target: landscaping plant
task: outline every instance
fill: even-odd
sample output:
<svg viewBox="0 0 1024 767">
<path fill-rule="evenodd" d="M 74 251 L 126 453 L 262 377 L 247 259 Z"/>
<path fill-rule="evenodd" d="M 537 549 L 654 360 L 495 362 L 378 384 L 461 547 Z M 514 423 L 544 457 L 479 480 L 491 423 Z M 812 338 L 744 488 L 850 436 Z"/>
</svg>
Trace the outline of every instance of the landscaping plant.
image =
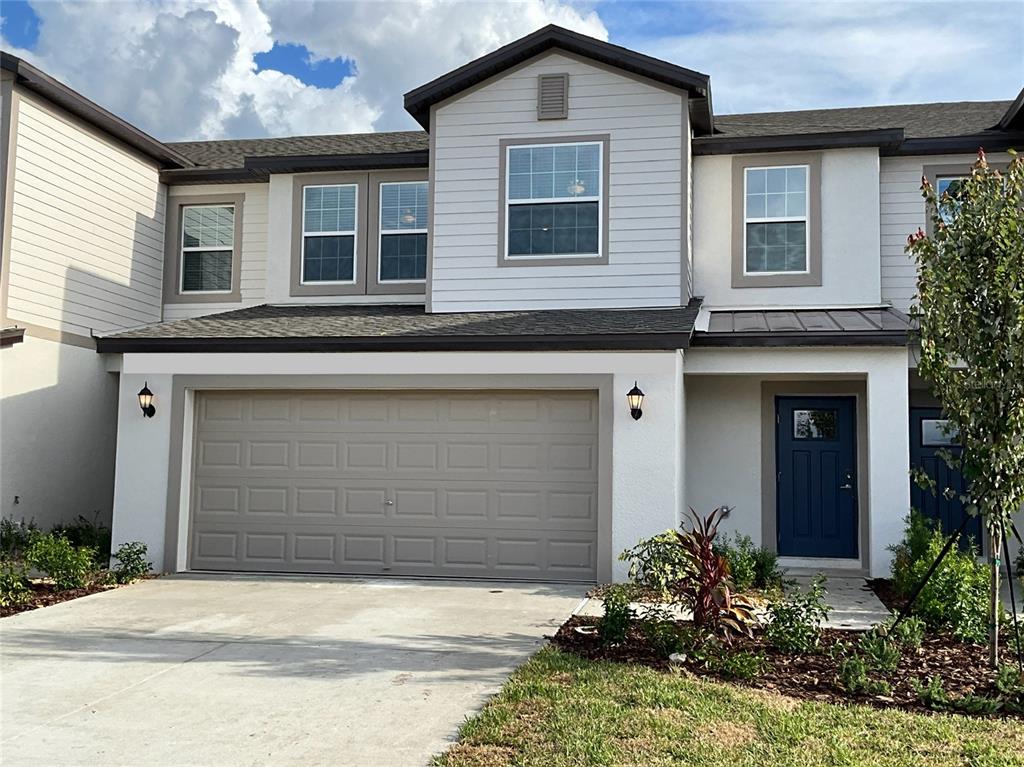
<svg viewBox="0 0 1024 767">
<path fill-rule="evenodd" d="M 38 534 L 38 528 L 33 520 L 27 521 L 23 519 L 17 523 L 9 517 L 0 518 L 0 557 L 7 559 L 22 559 L 34 535 Z"/>
<path fill-rule="evenodd" d="M 100 510 L 93 512 L 92 519 L 80 514 L 73 522 L 59 524 L 52 528 L 51 533 L 65 537 L 76 548 L 91 548 L 94 552 L 94 562 L 97 568 L 106 567 L 111 553 L 111 529 L 99 523 Z"/>
<path fill-rule="evenodd" d="M 916 616 L 909 616 L 895 625 L 892 619 L 877 630 L 883 632 L 905 648 L 918 649 L 922 646 L 925 634 L 926 624 L 922 619 Z"/>
<path fill-rule="evenodd" d="M 86 587 L 93 580 L 95 573 L 94 566 L 95 550 L 86 547 L 76 548 L 64 536 L 57 534 L 50 533 L 35 535 L 26 553 L 26 563 L 49 576 L 58 590 L 80 589 Z"/>
<path fill-rule="evenodd" d="M 887 695 L 891 692 L 891 686 L 884 680 L 872 679 L 868 672 L 868 665 L 860 655 L 854 653 L 842 659 L 839 663 L 837 677 L 837 683 L 846 691 L 852 694 Z"/>
<path fill-rule="evenodd" d="M 111 570 L 111 574 L 115 582 L 121 584 L 126 584 L 144 577 L 152 569 L 152 563 L 146 560 L 147 550 L 147 545 L 141 542 L 128 542 L 121 545 L 112 557 L 118 562 Z"/>
<path fill-rule="evenodd" d="M 774 589 L 781 585 L 781 573 L 777 568 L 777 553 L 754 545 L 750 536 L 735 533 L 731 541 L 725 537 L 714 547 L 728 562 L 733 586 L 740 591 L 756 588 L 762 590 Z"/>
<path fill-rule="evenodd" d="M 968 513 L 981 515 L 990 543 L 988 640 L 990 665 L 997 666 L 999 651 L 999 624 L 1002 611 L 999 596 L 999 562 L 1004 534 L 1024 500 L 1024 278 L 1024 159 L 1012 151 L 1008 169 L 1003 173 L 989 166 L 981 150 L 970 174 L 940 196 L 925 179 L 921 189 L 929 209 L 931 232 L 920 230 L 908 238 L 907 249 L 918 266 L 917 303 L 911 310 L 920 327 L 919 374 L 931 387 L 957 435 L 961 450 L 956 458 L 945 450 L 943 458 L 966 478 L 968 489 L 963 499 Z"/>
<path fill-rule="evenodd" d="M 867 664 L 875 670 L 884 673 L 891 673 L 896 670 L 901 659 L 900 647 L 896 641 L 886 636 L 882 631 L 870 630 L 861 635 L 858 643 L 859 649 Z"/>
<path fill-rule="evenodd" d="M 924 705 L 935 710 L 943 710 L 949 705 L 950 699 L 942 680 L 938 675 L 929 677 L 927 684 L 922 684 L 916 680 L 912 680 L 912 684 L 919 699 Z"/>
<path fill-rule="evenodd" d="M 630 563 L 629 578 L 638 585 L 665 599 L 670 599 L 673 586 L 683 580 L 693 575 L 693 566 L 691 560 L 680 544 L 677 533 L 672 529 L 642 540 L 633 547 L 622 552 L 619 559 Z"/>
<path fill-rule="evenodd" d="M 6 607 L 21 604 L 29 599 L 31 594 L 26 566 L 19 560 L 15 560 L 4 557 L 0 561 L 0 607 Z"/>
<path fill-rule="evenodd" d="M 606 590 L 602 597 L 604 612 L 597 625 L 598 634 L 603 644 L 609 645 L 620 644 L 625 640 L 629 629 L 633 622 L 635 616 L 631 607 L 627 590 L 620 585 L 613 585 Z"/>
<path fill-rule="evenodd" d="M 822 625 L 828 618 L 829 610 L 824 600 L 826 579 L 821 575 L 812 580 L 809 589 L 804 591 L 795 588 L 781 598 L 771 601 L 767 608 L 767 621 L 765 627 L 765 637 L 772 646 L 785 652 L 798 653 L 814 652 L 819 648 Z"/>
</svg>

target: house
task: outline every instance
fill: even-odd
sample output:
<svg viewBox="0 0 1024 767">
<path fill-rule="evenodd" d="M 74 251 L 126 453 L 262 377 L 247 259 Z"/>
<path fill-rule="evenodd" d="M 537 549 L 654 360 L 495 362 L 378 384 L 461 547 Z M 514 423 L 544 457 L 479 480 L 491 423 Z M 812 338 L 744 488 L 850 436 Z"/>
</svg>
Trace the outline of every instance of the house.
<svg viewBox="0 0 1024 767">
<path fill-rule="evenodd" d="M 929 464 L 944 436 L 938 406 L 917 374 L 908 311 L 915 293 L 915 266 L 903 251 L 907 235 L 927 223 L 920 176 L 944 183 L 968 172 L 980 145 L 997 164 L 1024 141 L 1024 99 L 733 115 L 714 114 L 709 76 L 556 27 L 547 27 L 405 94 L 405 106 L 424 131 L 177 143 L 159 143 L 14 57 L 4 56 L 5 121 L 4 324 L 4 347 L 4 514 L 13 514 L 11 495 L 102 506 L 112 492 L 114 541 L 143 540 L 162 570 L 428 575 L 594 581 L 625 575 L 616 555 L 642 537 L 677 525 L 686 507 L 734 506 L 728 526 L 779 552 L 785 565 L 884 576 L 911 502 L 910 461 Z M 962 512 L 945 500 L 915 498 L 948 525 Z M 23 439 L 48 451 L 32 456 Z"/>
</svg>

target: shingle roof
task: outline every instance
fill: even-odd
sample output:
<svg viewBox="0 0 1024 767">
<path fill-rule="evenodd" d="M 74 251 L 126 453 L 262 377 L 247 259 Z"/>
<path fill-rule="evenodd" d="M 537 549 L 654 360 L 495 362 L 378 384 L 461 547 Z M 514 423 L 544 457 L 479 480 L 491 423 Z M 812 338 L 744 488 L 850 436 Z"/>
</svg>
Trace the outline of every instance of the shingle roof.
<svg viewBox="0 0 1024 767">
<path fill-rule="evenodd" d="M 328 155 L 350 155 L 383 154 L 414 151 L 426 151 L 428 147 L 428 134 L 422 131 L 324 135 L 252 139 L 181 142 L 173 142 L 166 144 L 189 158 L 199 166 L 214 169 L 243 168 L 245 157 Z"/>
<path fill-rule="evenodd" d="M 226 350 L 247 351 L 333 351 L 495 349 L 517 350 L 554 349 L 658 349 L 687 348 L 701 301 L 694 299 L 685 307 L 658 309 L 591 309 L 445 313 L 425 313 L 423 306 L 262 305 L 228 312 L 167 322 L 105 336 L 97 340 L 98 352 Z"/>
<path fill-rule="evenodd" d="M 715 116 L 715 127 L 719 134 L 731 137 L 753 137 L 845 131 L 903 128 L 906 139 L 929 138 L 976 134 L 995 128 L 1012 103 L 1012 101 L 954 102 L 772 112 Z"/>
<path fill-rule="evenodd" d="M 729 310 L 711 310 L 707 329 L 696 332 L 693 342 L 694 346 L 795 346 L 846 345 L 905 345 L 914 326 L 909 316 L 891 308 L 836 308 L 827 309 Z"/>
</svg>

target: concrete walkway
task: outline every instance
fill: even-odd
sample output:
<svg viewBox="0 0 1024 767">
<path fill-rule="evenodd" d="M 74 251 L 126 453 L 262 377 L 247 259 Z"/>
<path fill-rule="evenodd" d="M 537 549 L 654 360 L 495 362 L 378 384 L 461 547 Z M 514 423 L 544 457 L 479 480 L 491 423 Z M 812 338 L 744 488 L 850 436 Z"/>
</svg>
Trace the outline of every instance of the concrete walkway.
<svg viewBox="0 0 1024 767">
<path fill-rule="evenodd" d="M 472 714 L 579 604 L 585 586 L 424 581 L 184 576 L 158 579 L 0 620 L 0 762 L 8 767 L 52 765 L 151 765 L 158 767 L 262 765 L 420 765 L 446 747 L 467 715 Z"/>
</svg>

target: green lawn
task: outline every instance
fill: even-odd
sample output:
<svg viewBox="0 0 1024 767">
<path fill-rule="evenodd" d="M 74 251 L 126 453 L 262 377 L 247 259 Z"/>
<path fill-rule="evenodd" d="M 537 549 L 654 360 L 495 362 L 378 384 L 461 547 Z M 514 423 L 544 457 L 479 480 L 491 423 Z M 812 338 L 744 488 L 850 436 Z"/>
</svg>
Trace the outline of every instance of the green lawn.
<svg viewBox="0 0 1024 767">
<path fill-rule="evenodd" d="M 923 715 L 865 707 L 800 702 L 774 694 L 726 684 L 661 673 L 637 666 L 590 662 L 548 647 L 519 669 L 481 713 L 463 725 L 460 742 L 433 762 L 439 767 L 495 767 L 507 765 L 546 767 L 692 765 L 704 767 L 758 765 L 811 767 L 815 765 L 1024 765 L 1024 725 L 1018 721 L 977 719 L 945 714 Z"/>
</svg>

